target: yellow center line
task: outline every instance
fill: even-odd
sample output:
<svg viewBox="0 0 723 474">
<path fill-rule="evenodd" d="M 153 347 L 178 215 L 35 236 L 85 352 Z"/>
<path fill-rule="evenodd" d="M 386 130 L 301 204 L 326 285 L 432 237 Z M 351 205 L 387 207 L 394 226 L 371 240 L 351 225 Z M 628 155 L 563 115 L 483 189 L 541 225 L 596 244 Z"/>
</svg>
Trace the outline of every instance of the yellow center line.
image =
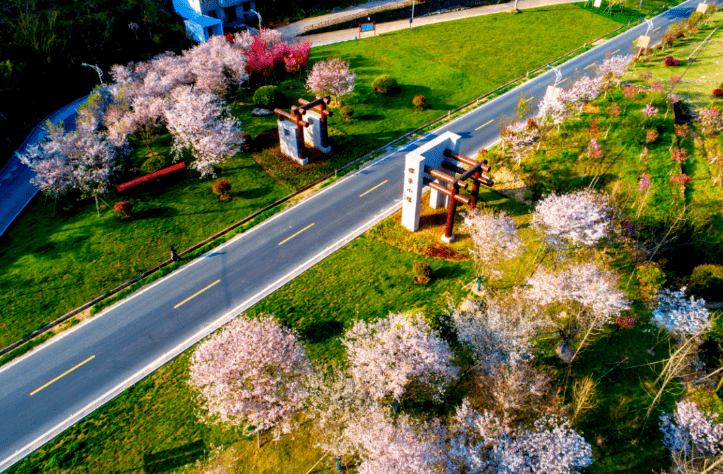
<svg viewBox="0 0 723 474">
<path fill-rule="evenodd" d="M 294 234 L 290 237 L 286 239 L 278 244 L 279 246 L 285 243 L 301 233 L 313 226 L 314 226 L 314 222 L 303 229 Z"/>
<path fill-rule="evenodd" d="M 220 280 L 216 280 L 216 281 L 191 296 L 180 303 L 174 306 L 174 310 L 175 309 L 192 299 L 194 298 L 203 292 L 207 290 L 220 282 Z"/>
<path fill-rule="evenodd" d="M 570 79 L 568 78 L 564 78 L 566 79 L 563 79 L 560 81 L 554 84 L 554 86 L 558 86 L 557 85 L 566 81 Z"/>
<path fill-rule="evenodd" d="M 358 197 L 362 197 L 367 194 L 383 185 L 389 181 L 387 180 L 386 180 L 381 183 L 365 192 Z"/>
<path fill-rule="evenodd" d="M 535 98 L 533 97 L 535 96 L 531 96 L 531 97 L 522 101 L 522 103 L 525 103 Z"/>
<path fill-rule="evenodd" d="M 95 354 L 84 361 L 78 364 L 52 380 L 29 394 L 31 396 L 47 387 L 63 377 L 73 371 L 95 358 Z"/>
<path fill-rule="evenodd" d="M 594 66 L 596 63 L 597 62 L 593 62 L 593 63 L 584 68 L 585 70 L 589 68 Z"/>
<path fill-rule="evenodd" d="M 491 120 L 476 128 L 475 131 L 480 129 L 493 122 L 494 120 L 495 119 Z"/>
<path fill-rule="evenodd" d="M 610 54 L 613 55 L 621 50 L 619 49 L 615 51 Z"/>
<path fill-rule="evenodd" d="M 654 32 L 660 29 L 662 27 L 657 27 L 659 28 L 655 28 L 654 30 L 651 31 Z"/>
</svg>

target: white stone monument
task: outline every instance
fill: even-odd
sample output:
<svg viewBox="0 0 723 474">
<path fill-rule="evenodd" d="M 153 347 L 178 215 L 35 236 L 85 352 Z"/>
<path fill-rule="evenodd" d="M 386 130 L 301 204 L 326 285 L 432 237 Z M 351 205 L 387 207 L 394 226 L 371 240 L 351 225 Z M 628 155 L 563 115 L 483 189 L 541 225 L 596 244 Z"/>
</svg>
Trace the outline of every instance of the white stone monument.
<svg viewBox="0 0 723 474">
<path fill-rule="evenodd" d="M 407 154 L 405 160 L 404 184 L 402 218 L 402 225 L 412 231 L 418 231 L 425 175 L 428 180 L 438 182 L 440 181 L 424 172 L 425 166 L 439 171 L 444 160 L 455 162 L 443 156 L 444 152 L 448 150 L 458 153 L 461 137 L 451 132 L 446 132 L 436 138 Z M 430 206 L 433 208 L 446 207 L 449 197 L 433 189 L 430 194 Z"/>
<path fill-rule="evenodd" d="M 286 156 L 292 159 L 297 163 L 303 166 L 308 163 L 308 158 L 302 156 L 299 145 L 298 128 L 296 123 L 280 118 L 278 121 L 278 126 L 281 152 Z M 304 130 L 304 134 L 306 134 L 306 130 Z"/>
</svg>

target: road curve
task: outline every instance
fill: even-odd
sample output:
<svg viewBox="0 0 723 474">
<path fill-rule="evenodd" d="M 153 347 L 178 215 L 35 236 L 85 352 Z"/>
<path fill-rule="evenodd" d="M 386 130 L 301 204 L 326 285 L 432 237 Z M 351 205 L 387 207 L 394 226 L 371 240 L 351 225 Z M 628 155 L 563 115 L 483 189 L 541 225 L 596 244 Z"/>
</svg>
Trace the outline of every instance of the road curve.
<svg viewBox="0 0 723 474">
<path fill-rule="evenodd" d="M 402 179 L 405 153 L 442 132 L 451 131 L 462 136 L 460 153 L 470 156 L 497 141 L 500 132 L 496 122 L 501 114 L 513 115 L 520 91 L 536 105 L 548 85 L 555 83 L 555 73 L 549 71 L 448 123 L 417 141 L 387 153 L 374 162 L 219 247 L 56 338 L 40 348 L 0 369 L 0 470 L 4 470 L 204 337 L 358 236 L 380 220 L 400 208 L 403 186 Z M 628 54 L 634 38 L 646 31 L 643 24 L 559 66 L 564 79 L 592 71 L 589 65 L 603 61 L 606 53 Z M 688 16 L 697 6 L 697 1 L 690 0 L 654 19 L 658 36 L 672 22 Z"/>
</svg>

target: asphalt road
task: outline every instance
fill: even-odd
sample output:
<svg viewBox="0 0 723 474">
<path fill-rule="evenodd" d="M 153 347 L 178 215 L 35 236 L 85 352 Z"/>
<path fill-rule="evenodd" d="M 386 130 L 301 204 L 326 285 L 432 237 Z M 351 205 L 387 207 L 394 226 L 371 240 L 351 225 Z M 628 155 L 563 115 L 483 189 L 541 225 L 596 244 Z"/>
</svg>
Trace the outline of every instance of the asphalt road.
<svg viewBox="0 0 723 474">
<path fill-rule="evenodd" d="M 4 470 L 205 336 L 355 238 L 381 219 L 400 208 L 403 186 L 402 179 L 405 153 L 439 133 L 451 131 L 462 136 L 461 153 L 469 156 L 497 141 L 500 133 L 496 123 L 500 114 L 513 115 L 520 90 L 536 105 L 548 85 L 555 83 L 555 74 L 550 71 L 436 130 L 421 139 L 398 150 L 390 151 L 372 164 L 330 186 L 133 295 L 26 356 L 0 368 L 0 470 Z M 603 61 L 607 52 L 629 53 L 633 39 L 646 31 L 644 24 L 560 66 L 563 77 L 571 79 L 592 69 L 586 66 Z M 662 33 L 670 22 L 688 16 L 698 2 L 689 1 L 655 19 L 656 34 Z"/>
</svg>

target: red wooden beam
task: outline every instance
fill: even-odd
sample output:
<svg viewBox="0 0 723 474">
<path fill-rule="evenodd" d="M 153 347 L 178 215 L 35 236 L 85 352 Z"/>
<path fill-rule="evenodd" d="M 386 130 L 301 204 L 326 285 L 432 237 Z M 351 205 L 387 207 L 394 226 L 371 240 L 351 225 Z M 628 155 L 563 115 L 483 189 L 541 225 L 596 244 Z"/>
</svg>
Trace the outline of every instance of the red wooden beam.
<svg viewBox="0 0 723 474">
<path fill-rule="evenodd" d="M 176 170 L 185 168 L 186 166 L 184 162 L 181 162 L 176 164 L 147 175 L 143 176 L 122 184 L 116 185 L 117 191 L 122 191 L 134 186 L 150 180 L 162 175 L 169 173 Z"/>
</svg>

